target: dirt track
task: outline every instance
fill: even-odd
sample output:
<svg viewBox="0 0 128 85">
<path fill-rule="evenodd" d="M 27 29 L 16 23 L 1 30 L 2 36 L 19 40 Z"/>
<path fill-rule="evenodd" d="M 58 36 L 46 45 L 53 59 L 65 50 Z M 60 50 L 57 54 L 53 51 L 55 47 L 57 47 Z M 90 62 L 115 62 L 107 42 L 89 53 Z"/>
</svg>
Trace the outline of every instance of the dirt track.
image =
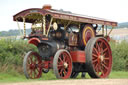
<svg viewBox="0 0 128 85">
<path fill-rule="evenodd" d="M 1 83 L 0 85 L 128 85 L 128 79 L 76 79 L 78 80 L 74 79 L 76 80 L 50 80 L 42 81 L 30 82 L 26 82 L 12 83 L 7 83 L 9 84 L 5 83 Z"/>
</svg>

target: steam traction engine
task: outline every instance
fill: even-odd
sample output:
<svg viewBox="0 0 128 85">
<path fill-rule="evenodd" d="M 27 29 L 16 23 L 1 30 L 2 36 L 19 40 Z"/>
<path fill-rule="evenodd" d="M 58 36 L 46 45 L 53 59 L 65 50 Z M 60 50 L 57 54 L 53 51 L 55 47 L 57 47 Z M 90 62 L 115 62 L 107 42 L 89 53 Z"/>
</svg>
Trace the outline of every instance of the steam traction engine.
<svg viewBox="0 0 128 85">
<path fill-rule="evenodd" d="M 57 78 L 63 79 L 72 78 L 76 78 L 79 73 L 82 72 L 88 72 L 91 77 L 94 78 L 106 78 L 109 74 L 111 70 L 112 66 L 112 53 L 109 45 L 108 42 L 110 40 L 109 35 L 111 31 L 107 32 L 107 26 L 111 26 L 113 30 L 113 28 L 118 25 L 117 24 L 116 22 L 100 19 L 92 17 L 75 14 L 67 11 L 59 10 L 52 9 L 51 6 L 46 5 L 42 8 L 34 8 L 25 10 L 20 12 L 13 16 L 14 21 L 21 22 L 25 23 L 24 24 L 24 38 L 27 38 L 29 43 L 34 45 L 37 46 L 38 52 L 29 51 L 24 58 L 23 65 L 24 71 L 26 78 L 29 78 L 34 79 L 39 78 L 42 76 L 42 72 L 46 73 L 50 70 L 48 69 L 53 69 L 54 73 Z M 26 34 L 26 23 L 32 24 L 31 25 L 31 32 L 27 37 Z M 100 35 L 97 30 L 101 29 L 99 28 L 101 27 L 102 32 Z"/>
</svg>

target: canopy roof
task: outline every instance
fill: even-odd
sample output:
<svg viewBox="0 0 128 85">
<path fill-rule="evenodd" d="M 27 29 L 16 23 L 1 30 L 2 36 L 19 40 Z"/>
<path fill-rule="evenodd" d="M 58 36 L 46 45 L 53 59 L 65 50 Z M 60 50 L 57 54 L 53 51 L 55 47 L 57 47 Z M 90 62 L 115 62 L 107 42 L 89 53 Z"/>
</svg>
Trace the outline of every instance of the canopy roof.
<svg viewBox="0 0 128 85">
<path fill-rule="evenodd" d="M 115 22 L 99 18 L 93 17 L 82 15 L 77 14 L 66 11 L 60 10 L 50 9 L 36 8 L 30 8 L 32 9 L 27 9 L 18 13 L 17 14 L 13 16 L 13 20 L 15 21 L 17 20 L 22 22 L 23 21 L 23 17 L 25 17 L 25 21 L 28 22 L 32 23 L 33 22 L 36 20 L 27 17 L 25 16 L 31 16 L 33 14 L 40 14 L 36 17 L 34 18 L 37 19 L 35 18 L 40 17 L 48 14 L 52 16 L 53 18 L 67 20 L 79 22 L 88 23 L 97 24 L 106 25 L 114 27 L 117 26 L 117 22 Z"/>
</svg>

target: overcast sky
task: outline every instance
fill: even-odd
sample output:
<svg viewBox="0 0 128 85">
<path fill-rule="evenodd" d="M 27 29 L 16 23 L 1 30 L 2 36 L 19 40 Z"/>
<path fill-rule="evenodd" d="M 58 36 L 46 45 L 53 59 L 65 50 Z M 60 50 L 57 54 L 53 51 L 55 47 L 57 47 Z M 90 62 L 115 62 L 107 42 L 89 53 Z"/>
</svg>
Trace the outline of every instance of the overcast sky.
<svg viewBox="0 0 128 85">
<path fill-rule="evenodd" d="M 19 12 L 25 9 L 32 8 L 43 8 L 41 7 L 45 4 L 51 4 L 53 9 L 62 9 L 66 11 L 70 11 L 74 13 L 86 15 L 102 18 L 103 18 L 114 21 L 119 22 L 128 22 L 128 0 L 0 0 L 0 31 L 14 29 L 18 29 L 17 24 L 17 23 L 13 21 L 13 15 L 14 15 Z M 23 27 L 22 24 L 21 26 Z"/>
</svg>

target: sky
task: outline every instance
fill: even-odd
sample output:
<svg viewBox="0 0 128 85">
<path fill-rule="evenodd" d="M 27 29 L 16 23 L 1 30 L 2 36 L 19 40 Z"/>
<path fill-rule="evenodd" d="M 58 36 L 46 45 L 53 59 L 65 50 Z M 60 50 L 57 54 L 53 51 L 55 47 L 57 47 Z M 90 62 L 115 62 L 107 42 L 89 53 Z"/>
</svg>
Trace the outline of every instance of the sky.
<svg viewBox="0 0 128 85">
<path fill-rule="evenodd" d="M 74 13 L 86 15 L 96 17 L 103 18 L 108 20 L 115 21 L 119 23 L 124 22 L 128 22 L 128 0 L 0 0 L 0 31 L 7 31 L 11 29 L 18 29 L 17 24 L 17 23 L 13 21 L 13 15 L 14 15 L 19 12 L 26 9 L 31 8 L 42 8 L 44 4 L 49 4 L 51 5 L 53 9 L 62 9 L 66 11 L 70 11 Z M 20 26 L 23 30 L 23 27 L 21 23 Z"/>
</svg>

